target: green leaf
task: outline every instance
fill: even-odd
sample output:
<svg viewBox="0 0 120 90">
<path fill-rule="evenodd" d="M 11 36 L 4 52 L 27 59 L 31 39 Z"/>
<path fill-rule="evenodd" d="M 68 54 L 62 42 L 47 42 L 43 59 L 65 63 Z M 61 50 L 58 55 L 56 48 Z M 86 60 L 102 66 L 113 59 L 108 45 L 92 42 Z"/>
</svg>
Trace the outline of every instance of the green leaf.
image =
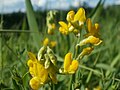
<svg viewBox="0 0 120 90">
<path fill-rule="evenodd" d="M 25 0 L 26 7 L 27 17 L 29 26 L 31 31 L 35 32 L 39 32 L 37 33 L 31 33 L 32 36 L 34 41 L 34 44 L 38 50 L 39 48 L 39 44 L 40 40 L 39 31 L 37 23 L 35 16 L 35 15 L 31 2 L 31 0 Z M 32 42 L 32 41 L 31 40 L 31 42 Z"/>
<path fill-rule="evenodd" d="M 89 16 L 93 22 L 95 18 L 100 15 L 101 12 L 103 8 L 104 0 L 102 3 L 102 0 L 98 0 L 100 1 L 98 3 Z"/>
</svg>

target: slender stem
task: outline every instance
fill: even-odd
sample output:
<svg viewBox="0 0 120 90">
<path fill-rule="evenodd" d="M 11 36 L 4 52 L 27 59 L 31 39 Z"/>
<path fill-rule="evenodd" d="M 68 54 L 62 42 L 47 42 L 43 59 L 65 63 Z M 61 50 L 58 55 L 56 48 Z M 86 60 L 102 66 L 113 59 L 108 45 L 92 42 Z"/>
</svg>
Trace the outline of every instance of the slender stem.
<svg viewBox="0 0 120 90">
<path fill-rule="evenodd" d="M 93 71 L 90 71 L 86 81 L 87 84 L 89 82 L 92 75 Z M 100 54 L 100 52 L 99 52 L 94 62 L 94 66 L 95 66 L 99 58 Z"/>
<path fill-rule="evenodd" d="M 79 67 L 93 72 L 97 74 L 102 76 L 102 73 L 98 71 L 91 68 L 87 67 L 83 65 L 79 65 Z"/>
<path fill-rule="evenodd" d="M 15 30 L 3 29 L 5 30 L 1 29 L 0 28 L 0 33 L 39 33 L 37 32 L 33 31 L 35 32 L 28 30 Z"/>
</svg>

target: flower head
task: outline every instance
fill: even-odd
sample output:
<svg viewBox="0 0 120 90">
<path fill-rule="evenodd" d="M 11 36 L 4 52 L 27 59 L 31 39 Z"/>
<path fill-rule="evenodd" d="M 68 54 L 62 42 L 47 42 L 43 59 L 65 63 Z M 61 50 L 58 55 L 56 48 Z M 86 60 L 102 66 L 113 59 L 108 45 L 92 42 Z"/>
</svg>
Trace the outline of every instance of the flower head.
<svg viewBox="0 0 120 90">
<path fill-rule="evenodd" d="M 59 21 L 59 25 L 60 23 L 61 27 L 59 27 L 59 30 L 62 34 L 67 35 L 68 35 L 69 31 L 68 30 L 68 26 L 65 22 L 61 21 Z"/>
<path fill-rule="evenodd" d="M 51 63 L 50 62 L 51 65 L 47 68 L 44 67 L 44 63 L 41 63 L 41 61 L 38 61 L 36 57 L 33 53 L 29 52 L 28 54 L 30 58 L 27 63 L 28 67 L 29 67 L 29 71 L 32 77 L 31 81 L 30 79 L 30 84 L 31 88 L 36 90 L 37 89 L 44 85 L 47 81 L 48 82 L 49 79 L 51 79 L 53 83 L 57 84 L 55 83 L 57 83 L 56 73 L 54 65 Z M 50 77 L 51 78 L 48 77 L 49 75 Z"/>
<path fill-rule="evenodd" d="M 85 24 L 84 23 L 86 19 L 85 12 L 86 11 L 82 8 L 79 8 L 79 9 L 75 15 L 74 18 L 74 22 L 78 21 L 79 23 L 79 25 Z"/>
<path fill-rule="evenodd" d="M 88 18 L 87 21 L 88 32 L 85 36 L 87 37 L 92 35 L 93 36 L 98 37 L 99 35 L 99 24 L 97 23 L 93 24 L 95 25 L 93 26 L 90 18 Z"/>
<path fill-rule="evenodd" d="M 64 73 L 68 73 L 72 74 L 75 73 L 78 67 L 78 61 L 76 60 L 72 60 L 72 53 L 68 53 L 65 55 L 64 64 Z"/>
<path fill-rule="evenodd" d="M 96 47 L 98 45 L 103 41 L 101 40 L 100 39 L 93 36 L 90 36 L 81 41 L 79 45 L 82 46 L 90 43 L 91 44 L 95 45 Z"/>
<path fill-rule="evenodd" d="M 55 23 L 51 23 L 53 24 L 48 24 L 48 34 L 54 34 L 54 31 L 56 27 Z"/>
<path fill-rule="evenodd" d="M 80 31 L 86 19 L 85 12 L 86 11 L 82 8 L 81 8 L 77 11 L 76 15 L 75 12 L 73 10 L 69 11 L 67 15 L 66 19 L 68 22 L 68 24 L 62 21 L 59 22 L 60 26 L 59 30 L 62 34 L 67 35 L 70 33 L 68 32 L 73 32 L 77 37 L 78 32 L 79 34 L 79 29 Z"/>
</svg>

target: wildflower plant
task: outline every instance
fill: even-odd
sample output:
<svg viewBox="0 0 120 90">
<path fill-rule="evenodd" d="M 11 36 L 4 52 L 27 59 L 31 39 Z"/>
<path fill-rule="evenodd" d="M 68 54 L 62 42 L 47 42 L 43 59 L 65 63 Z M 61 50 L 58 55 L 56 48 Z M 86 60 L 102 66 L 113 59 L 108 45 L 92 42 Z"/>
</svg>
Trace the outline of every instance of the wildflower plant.
<svg viewBox="0 0 120 90">
<path fill-rule="evenodd" d="M 67 12 L 61 10 L 56 12 L 55 10 L 49 11 L 50 10 L 39 12 L 38 9 L 35 13 L 30 0 L 25 0 L 26 14 L 22 13 L 9 14 L 1 12 L 0 31 L 0 90 L 119 90 L 120 86 L 120 63 L 118 63 L 120 59 L 120 49 L 119 44 L 120 38 L 119 34 L 120 32 L 119 26 L 120 28 L 119 17 L 119 6 L 111 6 L 104 8 L 104 4 L 105 0 L 100 0 L 95 8 L 91 9 L 88 6 L 86 9 L 80 8 L 77 10 L 71 10 Z M 17 16 L 17 21 L 12 18 Z M 3 6 L 1 2 L 2 8 Z"/>
<path fill-rule="evenodd" d="M 75 53 L 73 52 L 67 52 L 67 53 L 64 58 L 63 65 L 64 66 L 59 68 L 57 64 L 57 60 L 58 60 L 55 54 L 51 48 L 57 44 L 51 46 L 52 41 L 49 40 L 49 38 L 45 38 L 43 42 L 43 45 L 38 52 L 37 56 L 30 52 L 28 54 L 30 59 L 29 59 L 27 64 L 29 68 L 29 71 L 32 77 L 30 81 L 30 84 L 31 88 L 36 90 L 37 89 L 45 85 L 46 84 L 51 82 L 52 83 L 57 84 L 58 81 L 59 83 L 59 79 L 57 79 L 57 74 L 72 75 L 70 74 L 75 75 L 78 69 L 80 64 L 83 57 L 90 54 L 94 49 L 94 47 L 98 46 L 103 41 L 100 39 L 99 30 L 99 24 L 97 23 L 96 22 L 93 26 L 91 19 L 86 17 L 84 8 L 79 8 L 77 12 L 76 13 L 72 10 L 68 12 L 66 18 L 67 22 L 61 21 L 59 21 L 60 26 L 59 28 L 59 32 L 64 35 L 68 35 L 71 33 L 73 33 L 78 40 L 79 38 L 79 42 L 75 45 Z M 53 13 L 51 12 L 49 12 L 47 18 L 48 34 L 53 34 L 55 28 L 53 24 Z M 85 33 L 81 33 L 82 31 L 83 29 Z M 81 47 L 81 51 L 79 50 Z M 81 52 L 78 52 L 79 51 Z"/>
</svg>

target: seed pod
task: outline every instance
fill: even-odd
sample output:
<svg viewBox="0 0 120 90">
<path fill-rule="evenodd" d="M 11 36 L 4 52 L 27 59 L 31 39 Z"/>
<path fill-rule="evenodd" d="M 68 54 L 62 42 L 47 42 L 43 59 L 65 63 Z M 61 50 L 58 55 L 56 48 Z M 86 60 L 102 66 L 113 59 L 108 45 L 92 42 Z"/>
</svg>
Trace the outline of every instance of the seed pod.
<svg viewBox="0 0 120 90">
<path fill-rule="evenodd" d="M 51 62 L 56 66 L 57 60 L 57 59 L 52 50 L 52 48 L 51 50 L 48 46 L 47 49 L 47 53 L 49 57 Z"/>
<path fill-rule="evenodd" d="M 46 46 L 44 46 L 41 48 L 40 49 L 38 53 L 38 61 L 43 60 L 45 59 L 42 59 L 46 51 Z"/>
<path fill-rule="evenodd" d="M 50 60 L 48 55 L 47 54 L 43 55 L 45 56 L 45 61 L 44 66 L 45 64 L 45 69 L 48 69 L 50 66 Z"/>
</svg>

